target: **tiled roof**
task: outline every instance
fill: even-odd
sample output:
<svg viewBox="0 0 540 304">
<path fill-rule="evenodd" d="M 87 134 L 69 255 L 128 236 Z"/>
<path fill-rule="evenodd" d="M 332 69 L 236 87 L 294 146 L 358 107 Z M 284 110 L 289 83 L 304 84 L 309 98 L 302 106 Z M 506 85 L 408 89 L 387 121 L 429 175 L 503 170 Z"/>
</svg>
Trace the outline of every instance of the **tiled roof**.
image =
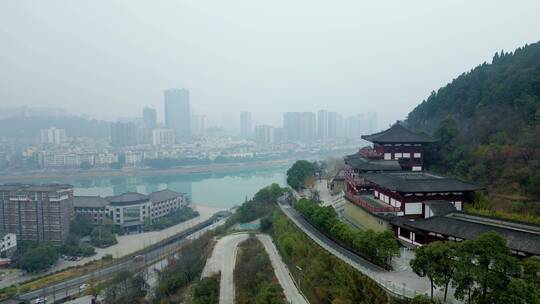
<svg viewBox="0 0 540 304">
<path fill-rule="evenodd" d="M 414 192 L 448 192 L 471 191 L 483 189 L 482 187 L 450 177 L 444 177 L 431 174 L 424 172 L 414 172 L 409 171 L 405 172 L 385 173 L 369 174 L 365 174 L 364 178 L 373 183 L 393 191 L 409 193 Z"/>
<path fill-rule="evenodd" d="M 168 189 L 164 189 L 164 190 L 154 192 L 150 194 L 149 195 L 151 201 L 154 202 L 158 202 L 173 199 L 180 196 L 183 196 L 183 194 L 178 192 L 173 191 Z"/>
<path fill-rule="evenodd" d="M 106 198 L 110 203 L 112 205 L 121 205 L 132 204 L 141 203 L 149 200 L 149 196 L 135 192 L 128 192 L 120 195 L 108 197 Z"/>
<path fill-rule="evenodd" d="M 484 217 L 474 216 L 458 216 L 461 214 L 456 212 L 443 216 L 437 216 L 425 219 L 405 222 L 401 223 L 404 227 L 408 226 L 422 231 L 433 232 L 469 240 L 474 240 L 481 234 L 492 231 L 496 232 L 507 240 L 508 246 L 512 249 L 536 255 L 540 255 L 540 232 L 538 227 L 531 227 L 531 229 L 522 229 L 508 225 L 504 225 L 505 221 L 499 220 L 494 222 L 499 222 L 502 224 L 491 224 L 485 221 Z M 474 219 L 472 220 L 467 220 L 467 217 Z"/>
<path fill-rule="evenodd" d="M 353 154 L 345 157 L 345 163 L 356 169 L 363 171 L 401 171 L 402 169 L 398 161 L 396 160 L 375 160 L 367 159 L 361 156 L 357 153 Z"/>
<path fill-rule="evenodd" d="M 397 123 L 388 129 L 380 132 L 369 135 L 363 135 L 362 139 L 372 142 L 377 143 L 427 143 L 433 142 L 437 141 L 430 136 L 424 133 L 411 131 L 401 125 L 402 124 Z"/>
<path fill-rule="evenodd" d="M 107 200 L 99 196 L 74 196 L 74 201 L 73 201 L 75 209 L 76 208 L 100 208 L 104 207 L 108 204 Z"/>
<path fill-rule="evenodd" d="M 64 184 L 44 184 L 40 185 L 24 184 L 5 184 L 0 186 L 0 191 L 27 191 L 46 192 L 57 191 L 61 190 L 72 189 L 73 187 L 72 185 Z"/>
</svg>

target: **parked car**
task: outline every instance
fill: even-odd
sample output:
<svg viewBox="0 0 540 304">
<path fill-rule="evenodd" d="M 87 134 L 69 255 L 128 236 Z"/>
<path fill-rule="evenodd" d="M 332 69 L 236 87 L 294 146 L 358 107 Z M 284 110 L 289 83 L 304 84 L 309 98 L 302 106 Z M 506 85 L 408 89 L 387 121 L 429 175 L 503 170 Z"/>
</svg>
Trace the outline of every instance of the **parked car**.
<svg viewBox="0 0 540 304">
<path fill-rule="evenodd" d="M 35 299 L 34 303 L 36 304 L 40 304 L 47 303 L 47 297 L 42 297 L 44 296 L 40 297 L 39 297 Z"/>
</svg>

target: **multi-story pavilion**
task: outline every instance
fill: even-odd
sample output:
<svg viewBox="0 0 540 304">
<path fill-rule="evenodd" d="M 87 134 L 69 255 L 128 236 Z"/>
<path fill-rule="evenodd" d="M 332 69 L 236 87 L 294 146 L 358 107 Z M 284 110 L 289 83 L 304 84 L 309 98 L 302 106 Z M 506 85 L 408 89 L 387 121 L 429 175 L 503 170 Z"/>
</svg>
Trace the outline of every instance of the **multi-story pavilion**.
<svg viewBox="0 0 540 304">
<path fill-rule="evenodd" d="M 387 130 L 369 135 L 362 136 L 362 139 L 373 143 L 373 152 L 371 158 L 377 158 L 385 160 L 397 160 L 404 171 L 422 171 L 424 166 L 424 145 L 437 141 L 425 133 L 415 132 L 407 129 L 397 122 Z"/>
</svg>

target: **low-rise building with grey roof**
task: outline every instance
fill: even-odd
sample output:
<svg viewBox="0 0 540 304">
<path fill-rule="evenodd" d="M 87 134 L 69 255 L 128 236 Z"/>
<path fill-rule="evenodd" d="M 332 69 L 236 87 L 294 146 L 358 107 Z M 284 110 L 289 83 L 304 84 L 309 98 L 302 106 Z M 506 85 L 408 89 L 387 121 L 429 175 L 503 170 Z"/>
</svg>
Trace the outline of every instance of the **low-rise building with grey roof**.
<svg viewBox="0 0 540 304">
<path fill-rule="evenodd" d="M 75 214 L 84 216 L 88 218 L 92 223 L 97 224 L 102 224 L 106 222 L 107 216 L 107 207 L 109 203 L 107 200 L 99 196 L 74 196 L 74 206 Z"/>
<path fill-rule="evenodd" d="M 74 198 L 75 213 L 86 216 L 96 224 L 103 223 L 109 221 L 116 225 L 121 226 L 126 233 L 135 232 L 141 232 L 144 226 L 144 223 L 147 219 L 152 221 L 169 214 L 179 209 L 187 204 L 183 194 L 168 189 L 164 189 L 147 195 L 135 192 L 129 192 L 118 195 L 103 198 L 98 196 L 78 196 Z"/>
</svg>

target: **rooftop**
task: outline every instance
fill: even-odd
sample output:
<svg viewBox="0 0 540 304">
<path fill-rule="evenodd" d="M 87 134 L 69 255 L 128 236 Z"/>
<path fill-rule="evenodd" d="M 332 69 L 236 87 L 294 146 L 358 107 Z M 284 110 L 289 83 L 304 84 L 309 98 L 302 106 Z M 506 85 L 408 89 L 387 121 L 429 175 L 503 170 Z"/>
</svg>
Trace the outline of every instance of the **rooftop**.
<svg viewBox="0 0 540 304">
<path fill-rule="evenodd" d="M 157 191 L 150 194 L 149 193 L 150 200 L 154 202 L 158 202 L 173 199 L 178 197 L 183 196 L 183 194 L 178 192 L 173 191 L 168 189 L 164 189 L 164 190 Z"/>
<path fill-rule="evenodd" d="M 47 192 L 65 190 L 72 189 L 73 187 L 72 185 L 64 184 L 44 184 L 40 185 L 24 184 L 4 184 L 0 186 L 0 191 L 14 191 Z"/>
<path fill-rule="evenodd" d="M 425 231 L 433 232 L 469 240 L 476 239 L 480 234 L 493 231 L 505 238 L 509 247 L 515 250 L 536 255 L 540 255 L 540 227 L 536 226 L 522 224 L 518 224 L 501 220 L 470 215 L 458 212 L 453 212 L 443 216 L 437 216 L 425 219 L 413 221 L 403 222 L 402 225 Z"/>
<path fill-rule="evenodd" d="M 398 161 L 396 160 L 380 160 L 368 159 L 359 155 L 359 152 L 351 155 L 347 155 L 345 158 L 345 163 L 356 169 L 364 171 L 401 171 L 402 169 Z"/>
<path fill-rule="evenodd" d="M 74 200 L 73 203 L 75 208 L 100 208 L 104 207 L 108 204 L 107 200 L 99 196 L 74 196 Z"/>
<path fill-rule="evenodd" d="M 345 180 L 345 173 L 343 169 L 340 169 L 336 174 L 333 179 L 334 180 L 340 181 Z"/>
<path fill-rule="evenodd" d="M 106 200 L 112 205 L 124 205 L 142 203 L 149 201 L 149 196 L 135 192 L 128 192 L 120 195 L 107 197 Z"/>
<path fill-rule="evenodd" d="M 363 135 L 362 139 L 375 143 L 429 143 L 437 141 L 430 136 L 424 133 L 420 132 L 414 132 L 404 127 L 401 124 L 397 123 L 388 129 L 380 132 L 369 135 Z"/>
<path fill-rule="evenodd" d="M 450 177 L 445 177 L 432 174 L 425 172 L 417 172 L 405 171 L 403 172 L 384 173 L 372 174 L 365 174 L 364 178 L 373 183 L 393 191 L 404 192 L 408 193 L 415 192 L 446 192 L 473 191 L 483 189 L 482 187 Z"/>
</svg>

